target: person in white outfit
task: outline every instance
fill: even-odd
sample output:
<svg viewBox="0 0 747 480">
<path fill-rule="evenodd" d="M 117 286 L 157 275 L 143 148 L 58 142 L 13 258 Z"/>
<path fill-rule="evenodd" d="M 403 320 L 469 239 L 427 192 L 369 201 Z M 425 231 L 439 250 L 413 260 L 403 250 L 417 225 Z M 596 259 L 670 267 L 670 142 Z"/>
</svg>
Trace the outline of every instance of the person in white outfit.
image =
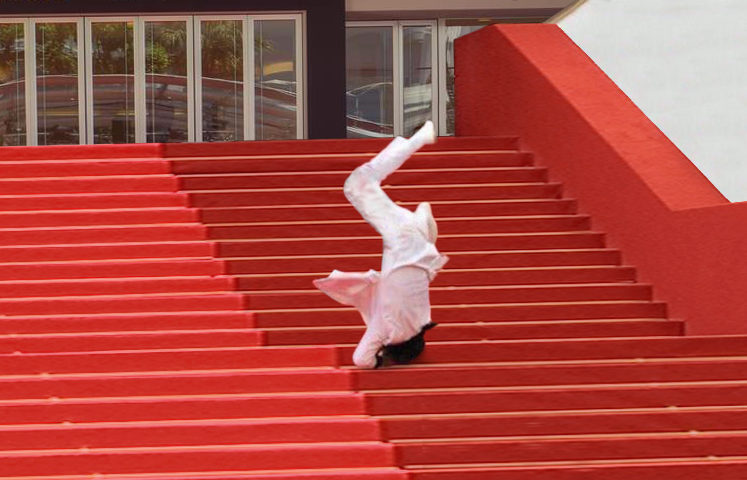
<svg viewBox="0 0 747 480">
<path fill-rule="evenodd" d="M 383 249 L 381 273 L 371 270 L 365 273 L 347 273 L 336 270 L 327 278 L 313 281 L 315 286 L 340 303 L 356 307 L 362 316 L 367 328 L 353 355 L 354 364 L 363 368 L 377 368 L 382 365 L 409 363 L 425 349 L 424 332 L 437 325 L 431 321 L 429 284 L 449 259 L 436 250 L 437 227 L 428 202 L 421 203 L 414 212 L 395 204 L 381 188 L 381 182 L 400 167 L 410 156 L 425 145 L 435 143 L 436 137 L 433 125 L 429 120 L 410 140 L 398 136 L 371 161 L 355 169 L 345 182 L 344 195 L 361 215 L 383 237 Z"/>
</svg>

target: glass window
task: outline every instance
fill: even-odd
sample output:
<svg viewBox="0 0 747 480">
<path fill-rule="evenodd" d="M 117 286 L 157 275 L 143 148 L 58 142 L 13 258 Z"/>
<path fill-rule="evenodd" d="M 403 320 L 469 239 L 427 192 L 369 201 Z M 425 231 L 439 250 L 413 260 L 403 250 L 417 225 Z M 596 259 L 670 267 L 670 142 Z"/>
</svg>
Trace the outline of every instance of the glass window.
<svg viewBox="0 0 747 480">
<path fill-rule="evenodd" d="M 217 20 L 201 22 L 201 79 L 202 97 L 201 101 L 202 115 L 202 141 L 225 141 L 244 140 L 244 97 L 243 22 L 239 20 Z"/>
<path fill-rule="evenodd" d="M 393 28 L 389 26 L 363 26 L 346 28 L 346 68 L 347 138 L 388 137 L 394 136 L 394 73 L 393 50 Z"/>
<path fill-rule="evenodd" d="M 91 24 L 92 51 L 93 143 L 135 143 L 134 46 L 133 21 L 125 22 L 96 22 Z"/>
<path fill-rule="evenodd" d="M 254 22 L 255 86 L 255 140 L 284 140 L 297 138 L 297 94 L 296 24 L 295 20 L 258 20 Z"/>
<path fill-rule="evenodd" d="M 74 23 L 40 23 L 35 26 L 36 54 L 36 81 L 38 145 L 59 145 L 80 143 L 79 90 L 78 65 L 78 25 Z"/>
<path fill-rule="evenodd" d="M 0 24 L 0 146 L 15 146 L 26 145 L 25 74 L 24 24 L 19 23 Z"/>
<path fill-rule="evenodd" d="M 402 30 L 403 76 L 403 136 L 409 137 L 427 121 L 433 119 L 433 80 L 432 47 L 432 26 L 404 26 Z"/>
</svg>

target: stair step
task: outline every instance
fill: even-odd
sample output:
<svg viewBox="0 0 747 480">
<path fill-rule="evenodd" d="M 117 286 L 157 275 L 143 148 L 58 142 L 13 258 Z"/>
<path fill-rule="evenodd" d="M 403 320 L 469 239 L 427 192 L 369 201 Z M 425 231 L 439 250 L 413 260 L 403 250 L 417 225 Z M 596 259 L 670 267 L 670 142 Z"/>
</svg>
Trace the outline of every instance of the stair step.
<svg viewBox="0 0 747 480">
<path fill-rule="evenodd" d="M 738 459 L 722 458 L 708 456 L 704 458 L 694 457 L 675 458 L 664 460 L 630 460 L 626 462 L 572 462 L 568 465 L 549 464 L 490 466 L 481 465 L 459 468 L 437 469 L 417 469 L 409 472 L 412 480 L 593 480 L 602 478 L 606 480 L 629 480 L 633 478 L 638 480 L 679 479 L 703 479 L 740 480 L 747 477 L 747 458 Z"/>
<path fill-rule="evenodd" d="M 128 350 L 207 348 L 258 346 L 263 344 L 263 332 L 251 329 L 204 329 L 202 330 L 173 330 L 129 332 L 96 332 L 82 333 L 22 335 L 0 335 L 0 353 L 47 353 Z"/>
<path fill-rule="evenodd" d="M 51 397 L 47 399 L 2 401 L 4 416 L 15 424 L 74 423 L 181 420 L 257 418 L 358 415 L 366 414 L 363 395 L 348 392 L 328 393 L 295 393 L 261 394 L 154 396 L 95 398 L 69 398 Z"/>
<path fill-rule="evenodd" d="M 0 245 L 44 245 L 49 244 L 50 240 L 57 244 L 107 243 L 138 242 L 189 241 L 206 240 L 206 227 L 196 223 L 173 223 L 167 224 L 95 226 L 20 228 L 0 228 Z"/>
<path fill-rule="evenodd" d="M 147 350 L 130 350 L 126 351 L 12 354 L 1 354 L 5 375 L 15 375 L 91 373 L 166 371 L 177 371 L 181 369 L 202 370 L 249 368 L 300 368 L 334 366 L 336 362 L 336 347 L 300 347 L 235 347 Z"/>
<path fill-rule="evenodd" d="M 222 261 L 211 258 L 193 258 L 149 259 L 106 261 L 89 261 L 46 263 L 10 263 L 0 264 L 0 280 L 83 279 L 134 277 L 190 276 L 207 275 L 213 276 L 224 274 L 224 266 Z"/>
<path fill-rule="evenodd" d="M 431 284 L 432 288 L 448 286 L 492 285 L 515 285 L 597 283 L 635 282 L 635 269 L 631 267 L 605 266 L 588 266 L 586 267 L 566 267 L 504 268 L 448 269 L 442 270 Z M 308 289 L 314 279 L 325 277 L 329 272 L 313 272 L 315 273 L 236 275 L 236 289 L 251 291 Z"/>
<path fill-rule="evenodd" d="M 636 434 L 662 432 L 692 432 L 694 436 L 698 432 L 720 430 L 747 430 L 747 407 L 732 407 L 714 406 L 696 408 L 621 410 L 612 410 L 572 412 L 558 412 L 502 415 L 498 414 L 401 416 L 380 418 L 385 437 L 391 441 L 410 439 L 414 440 L 474 437 L 521 437 L 561 435 L 565 436 L 591 434 Z"/>
<path fill-rule="evenodd" d="M 363 220 L 341 220 L 322 222 L 274 223 L 221 224 L 211 225 L 208 230 L 208 238 L 215 239 L 300 238 L 333 236 L 334 237 L 369 236 L 374 232 L 373 228 Z M 439 218 L 438 229 L 445 234 L 484 233 L 497 233 L 585 231 L 590 228 L 590 221 L 588 216 L 581 215 L 567 216 L 549 216 L 507 217 Z"/>
<path fill-rule="evenodd" d="M 101 210 L 37 211 L 32 210 L 9 212 L 0 212 L 0 228 L 31 228 L 81 226 L 135 225 L 179 223 L 197 222 L 197 210 L 185 208 L 143 208 L 141 209 L 105 209 Z"/>
<path fill-rule="evenodd" d="M 457 252 L 442 250 L 449 258 L 448 269 L 498 268 L 569 266 L 620 266 L 620 252 L 613 249 L 558 249 L 557 250 L 495 251 Z M 341 255 L 275 256 L 271 257 L 225 258 L 228 273 L 235 274 L 301 273 L 308 272 L 330 272 L 335 269 L 346 271 L 366 271 L 370 269 L 380 270 L 381 254 Z"/>
<path fill-rule="evenodd" d="M 342 187 L 351 171 L 338 170 L 334 171 L 322 171 L 307 172 L 225 173 L 180 175 L 180 190 L 204 190 L 307 187 Z M 534 183 L 547 181 L 547 170 L 539 167 L 499 167 L 479 168 L 452 167 L 448 168 L 432 168 L 399 170 L 385 179 L 385 185 L 423 185 L 456 184 L 512 183 Z"/>
<path fill-rule="evenodd" d="M 4 299 L 0 300 L 0 312 L 7 316 L 40 315 L 61 315 L 95 313 L 125 313 L 179 311 L 243 310 L 244 306 L 243 296 L 236 294 L 211 292 L 203 294 L 169 294 L 133 295 L 52 297 L 36 297 Z"/>
<path fill-rule="evenodd" d="M 216 240 L 219 255 L 223 257 L 324 255 L 341 254 L 381 254 L 382 241 L 380 236 L 362 236 L 358 237 L 289 238 Z M 439 249 L 446 252 L 471 251 L 567 249 L 592 249 L 605 247 L 603 234 L 585 231 L 558 232 L 462 234 L 440 234 L 438 240 Z"/>
<path fill-rule="evenodd" d="M 361 218 L 359 213 L 349 204 L 335 204 L 333 205 L 307 205 L 243 207 L 226 207 L 206 208 L 201 210 L 201 220 L 207 224 L 219 223 L 299 221 L 356 220 Z M 463 216 L 467 217 L 484 216 L 537 215 L 571 215 L 576 213 L 576 202 L 568 199 L 546 199 L 526 200 L 495 201 L 430 202 L 435 217 L 439 218 Z M 418 204 L 414 202 L 401 202 L 400 205 L 412 211 Z"/>
<path fill-rule="evenodd" d="M 83 260 L 110 260 L 178 257 L 182 258 L 195 257 L 212 257 L 215 244 L 205 241 L 191 241 L 175 242 L 161 241 L 163 242 L 102 243 L 98 244 L 26 245 L 0 246 L 0 262 L 53 262 Z"/>
<path fill-rule="evenodd" d="M 183 207 L 187 205 L 187 193 L 170 192 L 133 192 L 103 193 L 97 194 L 93 193 L 56 195 L 10 195 L 6 194 L 0 195 L 0 211 L 45 210 L 97 209 L 138 208 L 156 208 Z"/>
<path fill-rule="evenodd" d="M 113 473 L 124 474 L 148 474 L 186 471 L 197 472 L 211 472 L 219 465 L 222 470 L 272 470 L 314 468 L 375 467 L 388 466 L 394 464 L 394 454 L 392 445 L 376 442 L 348 442 L 340 443 L 262 445 L 225 445 L 189 447 L 149 447 L 126 449 L 86 449 L 82 455 L 79 449 L 20 452 L 0 452 L 0 471 L 9 476 L 66 475 L 89 475 L 91 471 L 104 475 Z"/>
<path fill-rule="evenodd" d="M 255 444 L 314 443 L 362 442 L 379 440 L 378 421 L 363 417 L 323 418 L 311 418 L 295 419 L 245 419 L 193 421 L 135 422 L 19 426 L 15 425 L 0 427 L 0 449 L 6 452 L 17 450 L 20 444 L 24 450 L 44 449 L 103 448 L 221 445 L 240 445 L 250 441 Z"/>
<path fill-rule="evenodd" d="M 651 285 L 637 284 L 572 284 L 574 285 L 510 286 L 449 287 L 431 287 L 430 292 L 430 305 L 500 304 L 505 303 L 528 303 L 619 300 L 651 300 L 652 290 Z M 245 293 L 247 308 L 254 310 L 288 309 L 299 308 L 329 308 L 340 307 L 342 305 L 319 290 L 292 290 L 290 291 L 269 291 L 265 293 Z"/>
<path fill-rule="evenodd" d="M 337 154 L 318 156 L 302 155 L 276 155 L 263 157 L 210 157 L 178 158 L 171 159 L 173 172 L 180 175 L 214 173 L 288 172 L 339 170 L 350 172 L 373 157 L 373 152 L 363 154 Z M 421 152 L 417 153 L 402 167 L 402 171 L 413 169 L 463 167 L 464 168 L 499 167 L 512 167 L 531 166 L 534 156 L 528 152 L 506 151 L 484 151 L 482 152 L 456 152 L 446 155 Z"/>
<path fill-rule="evenodd" d="M 25 161 L 0 161 L 0 178 L 68 177 L 95 176 L 136 175 L 163 175 L 171 173 L 168 161 L 161 159 L 111 159 L 85 160 L 72 159 L 68 160 L 52 160 L 31 162 Z"/>
<path fill-rule="evenodd" d="M 513 199 L 559 198 L 561 191 L 560 184 L 554 183 L 524 184 L 462 185 L 426 185 L 413 187 L 405 186 L 395 186 L 383 188 L 393 200 L 414 202 L 433 201 L 484 200 Z M 267 205 L 330 204 L 346 203 L 341 187 L 276 189 L 226 190 L 189 191 L 190 206 L 201 208 L 207 207 Z"/>
<path fill-rule="evenodd" d="M 234 285 L 234 278 L 227 276 L 193 276 L 191 277 L 154 277 L 124 278 L 102 278 L 63 280 L 0 281 L 0 297 L 6 298 L 79 296 L 116 295 L 214 292 L 224 292 L 233 291 Z"/>
<path fill-rule="evenodd" d="M 0 179 L 0 190 L 6 195 L 41 195 L 87 193 L 146 192 L 175 192 L 178 188 L 178 182 L 175 176 L 169 175 L 151 175 L 129 175 L 62 177 L 56 178 L 45 177 L 12 179 L 4 178 Z"/>
<path fill-rule="evenodd" d="M 625 320 L 580 321 L 508 323 L 479 323 L 443 324 L 428 333 L 428 341 L 464 341 L 487 340 L 534 339 L 593 337 L 648 336 L 682 335 L 684 327 L 683 322 L 656 319 Z M 327 327 L 307 328 L 263 329 L 266 345 L 358 344 L 365 330 L 363 326 L 356 327 Z"/>
<path fill-rule="evenodd" d="M 642 302 L 568 302 L 562 303 L 483 305 L 433 305 L 432 310 L 433 322 L 442 323 L 489 322 L 506 322 L 552 320 L 616 319 L 635 318 L 666 318 L 665 305 L 660 303 Z M 310 309 L 254 311 L 257 326 L 261 328 L 340 326 L 361 326 L 362 320 L 357 310 L 350 308 L 331 308 L 329 309 Z"/>
<path fill-rule="evenodd" d="M 92 314 L 2 317 L 0 324 L 0 333 L 6 334 L 86 333 L 99 332 L 176 330 L 250 328 L 254 323 L 253 316 L 249 311 L 228 311 L 166 312 L 143 312 L 127 314 Z"/>
<path fill-rule="evenodd" d="M 3 387 L 0 397 L 5 402 L 12 400 L 45 399 L 52 397 L 67 399 L 105 397 L 180 397 L 192 395 L 243 395 L 254 394 L 277 395 L 294 393 L 333 392 L 350 392 L 350 373 L 343 370 L 326 368 L 308 369 L 274 369 L 268 368 L 255 370 L 203 371 L 148 372 L 124 374 L 120 373 L 76 374 L 38 376 L 0 376 L 0 383 Z M 29 419 L 17 419 L 11 416 L 3 416 L 2 424 L 28 423 Z M 206 419 L 225 417 L 206 417 Z"/>
</svg>

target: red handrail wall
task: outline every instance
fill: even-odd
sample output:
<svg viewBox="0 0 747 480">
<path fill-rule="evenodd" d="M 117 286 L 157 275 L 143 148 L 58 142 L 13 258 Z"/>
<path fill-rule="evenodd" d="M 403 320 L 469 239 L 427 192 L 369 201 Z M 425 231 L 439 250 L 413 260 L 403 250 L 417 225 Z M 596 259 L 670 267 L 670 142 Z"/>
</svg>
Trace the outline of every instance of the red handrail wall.
<svg viewBox="0 0 747 480">
<path fill-rule="evenodd" d="M 537 164 L 549 166 L 554 180 L 563 181 L 568 195 L 579 199 L 581 207 L 593 216 L 595 227 L 607 232 L 610 245 L 622 248 L 625 262 L 637 266 L 641 280 L 654 284 L 657 298 L 669 304 L 671 318 L 686 319 L 690 334 L 747 334 L 747 203 L 731 204 L 636 106 L 556 25 L 495 25 L 456 40 L 456 115 L 458 136 L 486 135 L 519 136 L 524 147 L 535 152 Z"/>
</svg>

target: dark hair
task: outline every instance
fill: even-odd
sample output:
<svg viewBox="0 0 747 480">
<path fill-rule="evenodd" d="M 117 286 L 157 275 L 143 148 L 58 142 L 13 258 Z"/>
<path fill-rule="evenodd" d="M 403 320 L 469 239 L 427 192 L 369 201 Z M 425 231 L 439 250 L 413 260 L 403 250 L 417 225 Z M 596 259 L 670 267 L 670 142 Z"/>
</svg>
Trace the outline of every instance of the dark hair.
<svg viewBox="0 0 747 480">
<path fill-rule="evenodd" d="M 424 332 L 421 333 L 407 341 L 397 344 L 388 345 L 383 347 L 383 352 L 384 356 L 396 364 L 409 364 L 417 358 L 423 351 L 425 347 Z"/>
</svg>

